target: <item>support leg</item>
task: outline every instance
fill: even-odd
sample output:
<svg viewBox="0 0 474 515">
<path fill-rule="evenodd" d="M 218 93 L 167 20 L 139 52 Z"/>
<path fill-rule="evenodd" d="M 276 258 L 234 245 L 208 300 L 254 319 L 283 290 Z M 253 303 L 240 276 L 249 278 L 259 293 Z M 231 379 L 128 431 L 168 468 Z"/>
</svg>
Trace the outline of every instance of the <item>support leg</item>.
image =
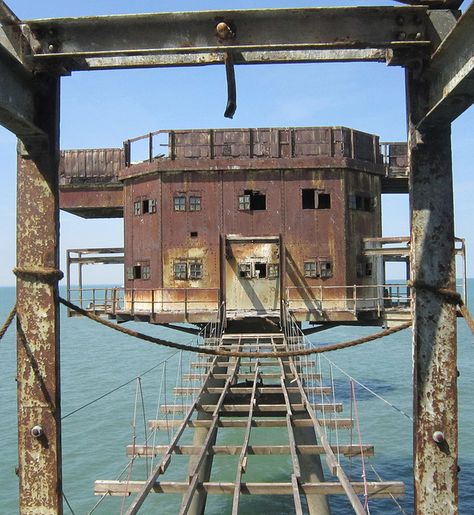
<svg viewBox="0 0 474 515">
<path fill-rule="evenodd" d="M 454 227 L 450 130 L 449 124 L 428 128 L 421 133 L 415 129 L 418 109 L 423 106 L 425 92 L 430 90 L 427 84 L 422 84 L 417 81 L 412 72 L 408 72 L 409 140 L 410 176 L 411 236 L 411 275 L 415 283 L 413 309 L 414 409 L 414 465 L 415 513 L 424 515 L 445 513 L 458 514 L 458 489 L 457 466 L 458 447 L 456 317 L 455 306 L 448 303 L 445 298 L 423 287 L 423 285 L 455 289 L 454 252 Z M 437 444 L 434 440 L 433 435 L 438 431 L 445 435 Z"/>
<path fill-rule="evenodd" d="M 44 80 L 45 97 L 38 104 L 37 119 L 48 135 L 48 139 L 19 143 L 18 167 L 17 228 L 17 320 L 18 338 L 17 361 L 19 478 L 20 480 L 20 514 L 62 514 L 61 452 L 59 349 L 59 322 L 57 282 L 58 252 L 59 222 L 58 214 L 59 104 L 59 78 Z"/>
</svg>

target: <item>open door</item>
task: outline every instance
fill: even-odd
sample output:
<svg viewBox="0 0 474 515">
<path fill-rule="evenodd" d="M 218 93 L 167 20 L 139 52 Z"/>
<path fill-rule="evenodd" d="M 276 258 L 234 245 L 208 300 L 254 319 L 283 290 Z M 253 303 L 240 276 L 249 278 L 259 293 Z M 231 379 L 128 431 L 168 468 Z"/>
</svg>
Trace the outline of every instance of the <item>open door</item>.
<svg viewBox="0 0 474 515">
<path fill-rule="evenodd" d="M 245 237 L 233 235 L 227 235 L 225 253 L 226 258 L 225 267 L 226 309 L 228 316 L 240 317 L 251 316 L 279 316 L 280 304 L 280 237 Z"/>
</svg>

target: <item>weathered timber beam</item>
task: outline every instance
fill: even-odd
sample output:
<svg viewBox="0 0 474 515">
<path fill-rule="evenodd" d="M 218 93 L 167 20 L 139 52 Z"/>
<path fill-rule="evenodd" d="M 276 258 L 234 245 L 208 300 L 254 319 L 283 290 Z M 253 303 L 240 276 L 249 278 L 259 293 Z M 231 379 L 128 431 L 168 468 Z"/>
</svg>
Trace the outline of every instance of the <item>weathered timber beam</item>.
<svg viewBox="0 0 474 515">
<path fill-rule="evenodd" d="M 343 407 L 342 403 L 312 403 L 311 406 L 316 410 L 327 412 L 343 412 Z M 159 410 L 163 413 L 181 413 L 188 410 L 191 407 L 188 405 L 175 404 L 173 405 L 161 405 Z M 255 410 L 262 412 L 275 412 L 286 411 L 286 408 L 285 404 L 258 404 Z M 221 409 L 222 412 L 241 412 L 248 411 L 253 407 L 249 404 L 224 404 Z M 212 405 L 199 404 L 198 411 L 213 412 L 217 406 Z M 305 411 L 306 405 L 299 403 L 291 406 L 294 411 Z"/>
<path fill-rule="evenodd" d="M 428 91 L 427 106 L 422 117 L 417 123 L 417 129 L 429 126 L 434 126 L 440 123 L 450 123 L 471 106 L 474 101 L 474 3 L 471 3 L 452 30 L 442 42 L 433 55 L 421 79 L 428 85 Z"/>
<path fill-rule="evenodd" d="M 14 133 L 20 138 L 44 136 L 44 132 L 39 127 L 35 120 L 35 105 L 37 101 L 38 93 L 38 88 L 33 77 L 20 62 L 18 62 L 4 46 L 0 45 L 0 124 Z"/>
<path fill-rule="evenodd" d="M 357 494 L 365 494 L 365 489 L 370 497 L 377 498 L 402 497 L 406 491 L 403 482 L 351 482 L 351 486 Z M 96 480 L 94 488 L 94 495 L 117 495 L 122 496 L 138 492 L 142 487 L 145 481 L 118 481 Z M 246 495 L 292 495 L 292 483 L 248 483 L 242 483 L 241 494 Z M 319 483 L 301 483 L 301 490 L 306 494 L 320 494 L 329 495 L 346 494 L 340 482 L 323 482 Z M 181 493 L 186 491 L 189 486 L 188 482 L 171 482 L 155 482 L 152 488 L 153 493 Z M 200 485 L 208 494 L 232 494 L 234 490 L 234 482 L 205 482 Z"/>
<path fill-rule="evenodd" d="M 386 7 L 349 7 L 327 8 L 271 9 L 163 13 L 36 20 L 25 22 L 39 45 L 33 56 L 34 64 L 48 63 L 74 70 L 135 67 L 200 65 L 222 63 L 225 51 L 231 51 L 237 64 L 253 63 L 327 61 L 384 60 L 383 49 L 413 49 L 430 47 L 429 20 L 426 7 Z M 232 29 L 225 34 L 218 33 L 217 24 L 223 21 Z"/>
<path fill-rule="evenodd" d="M 286 427 L 286 420 L 281 418 L 275 418 L 270 418 L 256 419 L 252 420 L 252 427 Z M 344 418 L 336 418 L 331 420 L 327 419 L 325 420 L 321 419 L 321 425 L 329 428 L 346 429 L 353 426 L 353 420 Z M 171 420 L 161 419 L 159 420 L 149 420 L 148 425 L 149 429 L 166 430 L 180 425 L 182 421 L 178 420 Z M 220 419 L 218 423 L 218 427 L 227 428 L 246 427 L 246 419 L 241 420 L 233 419 Z M 188 427 L 196 428 L 197 427 L 210 427 L 210 420 L 192 420 L 188 422 Z M 293 422 L 296 427 L 312 427 L 313 423 L 311 419 L 295 419 Z"/>
<path fill-rule="evenodd" d="M 290 445 L 249 445 L 246 452 L 250 455 L 290 455 Z M 164 454 L 168 450 L 168 445 L 157 445 L 153 446 L 139 445 L 127 445 L 126 451 L 128 456 L 152 456 Z M 363 453 L 364 456 L 374 456 L 374 445 L 346 445 L 332 446 L 332 450 L 346 456 L 359 456 Z M 242 449 L 243 445 L 215 445 L 209 448 L 209 454 L 218 455 L 239 455 Z M 324 454 L 326 449 L 321 445 L 297 445 L 296 450 L 298 454 Z M 179 445 L 174 448 L 174 454 L 187 455 L 196 455 L 201 451 L 201 447 L 194 445 Z"/>
</svg>

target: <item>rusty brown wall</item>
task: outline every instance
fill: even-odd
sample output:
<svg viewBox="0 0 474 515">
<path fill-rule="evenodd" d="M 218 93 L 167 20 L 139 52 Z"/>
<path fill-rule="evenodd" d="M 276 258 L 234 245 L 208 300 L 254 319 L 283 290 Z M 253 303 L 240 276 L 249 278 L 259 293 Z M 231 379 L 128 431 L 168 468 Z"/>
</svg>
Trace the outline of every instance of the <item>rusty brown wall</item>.
<svg viewBox="0 0 474 515">
<path fill-rule="evenodd" d="M 344 192 L 341 178 L 344 171 L 340 170 L 298 171 L 289 170 L 284 173 L 282 178 L 283 198 L 282 207 L 284 211 L 283 241 L 285 245 L 286 264 L 286 286 L 290 286 L 341 285 L 346 284 L 344 217 Z M 304 277 L 303 266 L 305 260 L 328 257 L 333 263 L 333 276 L 325 279 Z M 331 209 L 302 209 L 302 189 L 313 188 L 331 195 Z"/>
<path fill-rule="evenodd" d="M 375 276 L 369 277 L 357 277 L 356 270 L 357 264 L 357 260 L 361 258 L 362 250 L 362 238 L 369 237 L 377 237 L 381 236 L 381 185 L 379 176 L 372 175 L 359 172 L 345 172 L 345 200 L 344 202 L 346 215 L 345 222 L 347 276 L 347 284 L 373 284 L 375 280 Z M 348 196 L 355 193 L 367 194 L 374 198 L 374 210 L 369 212 L 351 209 L 348 208 Z M 373 265 L 375 274 L 375 261 Z"/>
<path fill-rule="evenodd" d="M 356 260 L 361 251 L 361 237 L 380 236 L 380 177 L 346 169 L 326 169 L 322 170 L 207 171 L 203 172 L 163 172 L 127 182 L 125 186 L 125 229 L 126 267 L 146 261 L 151 262 L 151 280 L 126 281 L 126 287 L 143 288 L 172 288 L 181 287 L 220 288 L 220 236 L 232 234 L 247 236 L 281 236 L 285 247 L 285 261 L 286 275 L 284 286 L 304 286 L 360 284 L 366 281 L 356 277 Z M 181 259 L 202 259 L 204 276 L 199 280 L 174 280 L 172 262 Z M 302 190 L 306 188 L 316 189 L 331 195 L 331 209 L 302 209 Z M 303 264 L 305 260 L 328 258 L 332 263 L 332 278 L 304 278 Z M 266 210 L 238 211 L 238 198 L 246 190 L 258 191 L 266 195 Z M 369 193 L 377 198 L 375 210 L 371 212 L 347 210 L 348 192 Z M 187 196 L 194 194 L 202 196 L 201 211 L 173 211 L 173 197 L 180 193 Z M 157 200 L 157 212 L 139 216 L 133 215 L 133 205 L 136 199 L 153 198 Z"/>
<path fill-rule="evenodd" d="M 160 182 L 153 178 L 148 180 L 143 179 L 125 185 L 124 225 L 125 239 L 125 287 L 130 288 L 141 288 L 148 289 L 161 286 L 161 250 L 162 226 L 160 212 L 160 199 L 161 195 Z M 151 277 L 147 280 L 141 279 L 127 280 L 127 268 L 147 261 L 150 263 Z M 142 199 L 157 199 L 157 212 L 142 214 L 138 216 L 134 215 L 134 202 Z"/>
</svg>

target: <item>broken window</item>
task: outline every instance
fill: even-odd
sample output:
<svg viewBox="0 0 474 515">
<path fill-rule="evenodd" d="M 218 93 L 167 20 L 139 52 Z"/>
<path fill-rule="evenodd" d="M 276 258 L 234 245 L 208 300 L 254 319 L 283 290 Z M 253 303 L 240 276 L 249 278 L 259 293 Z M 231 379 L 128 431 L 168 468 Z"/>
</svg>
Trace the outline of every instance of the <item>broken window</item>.
<svg viewBox="0 0 474 515">
<path fill-rule="evenodd" d="M 266 210 L 266 195 L 258 191 L 249 190 L 245 190 L 243 195 L 239 195 L 239 210 Z"/>
<path fill-rule="evenodd" d="M 304 276 L 307 277 L 316 277 L 318 276 L 317 265 L 316 261 L 305 261 L 304 264 Z"/>
<path fill-rule="evenodd" d="M 139 200 L 134 202 L 134 215 L 136 216 L 141 215 L 141 201 Z"/>
<path fill-rule="evenodd" d="M 241 278 L 245 278 L 250 279 L 252 275 L 251 267 L 251 263 L 240 263 L 238 267 L 239 273 L 239 277 Z"/>
<path fill-rule="evenodd" d="M 186 196 L 179 195 L 174 197 L 174 211 L 186 211 Z"/>
<path fill-rule="evenodd" d="M 374 210 L 376 203 L 376 199 L 367 195 L 363 195 L 359 194 L 358 195 L 352 194 L 348 196 L 348 205 L 349 209 L 353 209 L 356 210 L 369 212 Z"/>
<path fill-rule="evenodd" d="M 149 280 L 150 278 L 150 265 L 148 264 L 147 264 L 142 265 L 141 278 L 144 280 Z"/>
<path fill-rule="evenodd" d="M 189 273 L 188 275 L 189 279 L 201 279 L 203 275 L 203 267 L 202 262 L 198 261 L 194 261 L 189 263 Z"/>
<path fill-rule="evenodd" d="M 133 267 L 133 279 L 141 279 L 142 277 L 142 269 L 141 265 L 136 265 L 134 266 Z"/>
<path fill-rule="evenodd" d="M 331 261 L 323 260 L 319 262 L 320 273 L 320 277 L 324 279 L 332 277 L 332 265 Z"/>
<path fill-rule="evenodd" d="M 242 195 L 240 196 L 239 197 L 239 210 L 250 210 L 250 195 Z"/>
<path fill-rule="evenodd" d="M 156 200 L 152 199 L 146 199 L 142 201 L 142 210 L 143 214 L 156 212 Z"/>
<path fill-rule="evenodd" d="M 199 196 L 190 196 L 189 199 L 189 210 L 192 211 L 200 211 L 201 209 L 201 197 Z"/>
<path fill-rule="evenodd" d="M 191 231 L 190 233 L 190 237 L 193 238 L 199 237 L 198 236 L 198 232 L 196 231 Z"/>
<path fill-rule="evenodd" d="M 302 189 L 302 209 L 330 209 L 331 205 L 331 201 L 330 194 L 321 192 L 315 189 Z"/>
<path fill-rule="evenodd" d="M 267 264 L 263 262 L 257 262 L 255 263 L 254 264 L 254 277 L 258 279 L 261 278 L 266 278 L 267 276 Z"/>
<path fill-rule="evenodd" d="M 269 264 L 268 267 L 268 277 L 271 278 L 277 278 L 279 275 L 279 265 L 277 264 Z"/>
<path fill-rule="evenodd" d="M 183 261 L 179 262 L 175 262 L 173 266 L 174 276 L 175 279 L 183 280 L 187 279 L 187 263 Z"/>
</svg>

